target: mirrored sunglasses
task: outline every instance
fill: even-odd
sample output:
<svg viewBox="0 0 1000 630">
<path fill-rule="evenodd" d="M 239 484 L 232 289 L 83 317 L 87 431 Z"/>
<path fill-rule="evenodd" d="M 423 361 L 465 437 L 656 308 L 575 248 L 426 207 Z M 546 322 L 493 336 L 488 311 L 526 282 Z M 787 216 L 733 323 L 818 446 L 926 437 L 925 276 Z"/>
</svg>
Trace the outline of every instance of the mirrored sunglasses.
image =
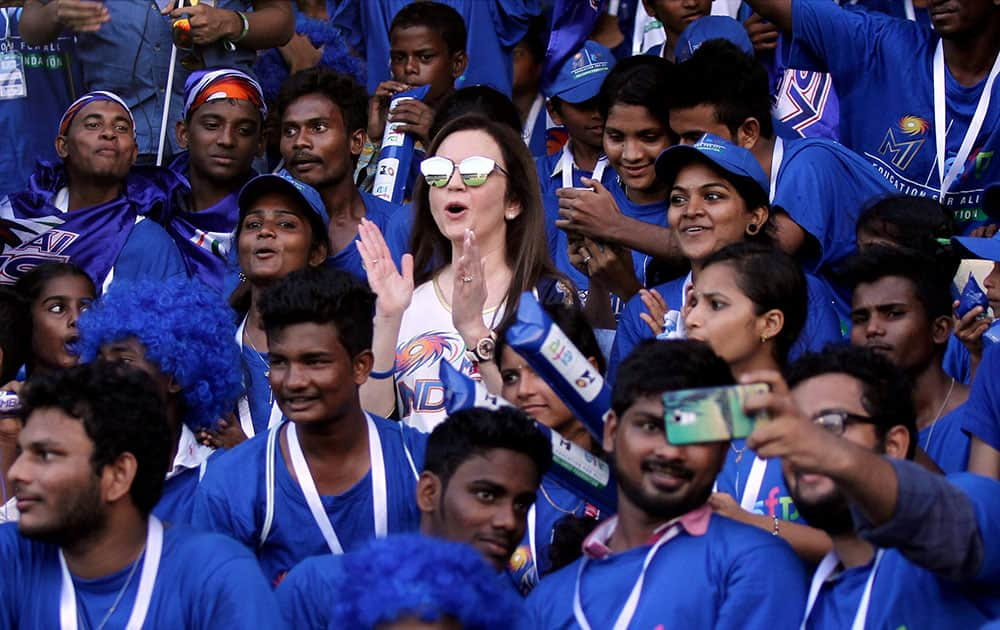
<svg viewBox="0 0 1000 630">
<path fill-rule="evenodd" d="M 490 174 L 497 170 L 505 175 L 509 175 L 507 171 L 492 159 L 481 156 L 471 156 L 461 161 L 457 166 L 461 179 L 466 186 L 473 187 L 478 187 L 485 184 Z M 436 156 L 425 159 L 420 166 L 420 170 L 429 186 L 439 188 L 446 186 L 451 178 L 456 166 L 453 161 L 444 157 Z"/>
</svg>

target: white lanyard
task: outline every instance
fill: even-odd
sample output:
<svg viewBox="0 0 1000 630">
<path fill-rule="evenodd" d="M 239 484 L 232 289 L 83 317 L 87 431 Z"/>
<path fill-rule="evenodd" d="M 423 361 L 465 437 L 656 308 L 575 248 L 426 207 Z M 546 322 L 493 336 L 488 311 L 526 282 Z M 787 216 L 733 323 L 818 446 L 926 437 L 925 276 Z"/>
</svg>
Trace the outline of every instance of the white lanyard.
<svg viewBox="0 0 1000 630">
<path fill-rule="evenodd" d="M 309 508 L 331 552 L 335 555 L 342 555 L 344 551 L 323 505 L 299 443 L 296 424 L 292 421 L 287 428 L 287 441 L 293 467 Z M 379 433 L 372 418 L 366 414 L 371 471 L 375 536 L 381 538 L 386 536 L 388 527 L 386 478 L 385 467 Z"/>
<path fill-rule="evenodd" d="M 945 66 L 942 41 L 938 41 L 933 60 L 933 81 L 934 119 L 936 146 L 936 155 L 940 186 L 940 201 L 944 203 L 944 196 L 961 171 L 972 149 L 982 127 L 989 108 L 994 83 L 1000 70 L 1000 53 L 995 61 L 986 81 L 975 111 L 957 154 L 949 169 L 945 170 L 946 154 L 946 124 Z"/>
<path fill-rule="evenodd" d="M 540 92 L 532 104 L 523 127 L 522 136 L 526 144 L 530 144 L 534 130 L 535 125 L 546 100 Z"/>
<path fill-rule="evenodd" d="M 910 21 L 916 21 L 916 16 L 914 7 L 913 0 L 903 0 L 904 11 L 906 19 Z"/>
<path fill-rule="evenodd" d="M 776 185 L 779 171 L 782 165 L 784 152 L 783 141 L 781 137 L 776 137 L 772 153 L 770 178 L 769 201 L 773 203 L 776 192 Z"/>
<path fill-rule="evenodd" d="M 530 507 L 527 517 L 528 541 L 535 578 L 537 580 L 540 573 L 538 556 L 537 555 L 536 538 L 537 516 L 537 502 Z"/>
<path fill-rule="evenodd" d="M 136 599 L 131 613 L 126 625 L 126 630 L 140 630 L 144 624 L 151 601 L 162 551 L 163 537 L 163 525 L 157 518 L 151 515 L 148 520 L 146 543 L 142 568 Z M 60 622 L 62 630 L 76 630 L 78 626 L 77 604 L 74 585 L 63 553 L 60 549 L 59 554 L 62 576 L 62 583 L 60 597 Z"/>
<path fill-rule="evenodd" d="M 648 567 L 658 550 L 681 532 L 682 526 L 678 522 L 670 527 L 650 549 L 645 556 L 641 571 L 631 591 L 627 600 L 614 625 L 612 630 L 627 630 L 636 611 Z M 592 630 L 583 611 L 580 592 L 583 574 L 589 560 L 585 554 L 581 560 L 575 586 L 573 609 L 575 620 L 582 630 Z"/>
<path fill-rule="evenodd" d="M 560 161 L 560 165 L 562 181 L 562 188 L 572 188 L 574 183 L 573 178 L 574 158 L 569 142 L 563 147 L 563 153 Z M 590 178 L 597 181 L 601 181 L 604 172 L 608 164 L 608 158 L 602 154 L 595 165 L 595 168 Z"/>
<path fill-rule="evenodd" d="M 247 438 L 251 438 L 255 436 L 255 431 L 250 410 L 248 396 L 242 396 L 237 403 L 237 413 L 242 430 Z M 267 429 L 279 425 L 282 421 L 283 415 L 276 401 L 272 401 Z M 248 317 L 245 315 L 236 333 L 236 340 L 242 352 L 244 346 L 243 341 L 243 336 Z"/>
<path fill-rule="evenodd" d="M 835 552 L 831 551 L 823 558 L 814 575 L 810 587 L 806 608 L 800 630 L 805 630 L 809 616 L 818 597 L 819 591 L 839 563 L 839 559 Z M 857 612 L 850 630 L 863 630 L 866 623 L 874 581 L 880 563 L 884 555 L 885 549 L 879 549 L 876 553 L 874 561 L 864 588 Z"/>
<path fill-rule="evenodd" d="M 740 504 L 743 509 L 752 512 L 758 498 L 767 465 L 766 461 L 755 455 L 747 480 L 746 485 L 742 494 Z"/>
</svg>

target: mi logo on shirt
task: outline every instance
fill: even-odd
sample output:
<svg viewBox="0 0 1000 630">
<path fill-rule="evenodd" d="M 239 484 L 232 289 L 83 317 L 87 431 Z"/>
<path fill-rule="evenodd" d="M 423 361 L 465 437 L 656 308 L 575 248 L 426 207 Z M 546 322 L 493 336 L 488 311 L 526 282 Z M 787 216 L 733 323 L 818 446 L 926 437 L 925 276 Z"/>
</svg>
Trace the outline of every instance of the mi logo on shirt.
<svg viewBox="0 0 1000 630">
<path fill-rule="evenodd" d="M 901 170 L 906 170 L 923 145 L 926 141 L 926 136 L 930 124 L 925 120 L 916 116 L 908 115 L 901 118 L 895 127 L 890 127 L 887 131 L 879 148 L 879 153 L 888 158 L 891 163 Z"/>
</svg>

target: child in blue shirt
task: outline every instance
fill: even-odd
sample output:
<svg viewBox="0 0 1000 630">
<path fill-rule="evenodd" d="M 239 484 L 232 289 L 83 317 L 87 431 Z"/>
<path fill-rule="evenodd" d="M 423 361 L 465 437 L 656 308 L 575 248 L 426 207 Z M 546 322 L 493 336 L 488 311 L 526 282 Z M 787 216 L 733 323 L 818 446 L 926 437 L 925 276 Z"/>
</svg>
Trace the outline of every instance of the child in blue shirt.
<svg viewBox="0 0 1000 630">
<path fill-rule="evenodd" d="M 192 519 L 195 526 L 227 534 L 255 551 L 266 577 L 274 586 L 301 560 L 311 555 L 348 552 L 369 539 L 416 529 L 417 519 L 414 496 L 418 466 L 422 462 L 425 436 L 399 424 L 369 415 L 361 408 L 358 387 L 367 379 L 372 363 L 371 351 L 373 295 L 347 273 L 324 268 L 311 268 L 292 273 L 264 296 L 258 307 L 266 330 L 270 354 L 269 379 L 278 405 L 287 420 L 217 459 L 211 466 L 196 495 Z"/>
</svg>

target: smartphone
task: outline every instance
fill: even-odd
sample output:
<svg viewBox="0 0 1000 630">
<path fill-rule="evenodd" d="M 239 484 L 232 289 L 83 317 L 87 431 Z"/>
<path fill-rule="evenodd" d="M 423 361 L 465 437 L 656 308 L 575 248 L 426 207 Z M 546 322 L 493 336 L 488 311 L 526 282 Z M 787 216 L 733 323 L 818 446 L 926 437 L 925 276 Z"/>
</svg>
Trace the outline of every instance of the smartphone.
<svg viewBox="0 0 1000 630">
<path fill-rule="evenodd" d="M 751 434 L 757 422 L 767 419 L 765 413 L 750 415 L 743 411 L 743 401 L 751 394 L 767 392 L 769 388 L 767 384 L 754 384 L 690 389 L 667 392 L 663 396 L 667 441 L 674 445 L 683 445 L 713 442 L 744 438 Z"/>
</svg>

